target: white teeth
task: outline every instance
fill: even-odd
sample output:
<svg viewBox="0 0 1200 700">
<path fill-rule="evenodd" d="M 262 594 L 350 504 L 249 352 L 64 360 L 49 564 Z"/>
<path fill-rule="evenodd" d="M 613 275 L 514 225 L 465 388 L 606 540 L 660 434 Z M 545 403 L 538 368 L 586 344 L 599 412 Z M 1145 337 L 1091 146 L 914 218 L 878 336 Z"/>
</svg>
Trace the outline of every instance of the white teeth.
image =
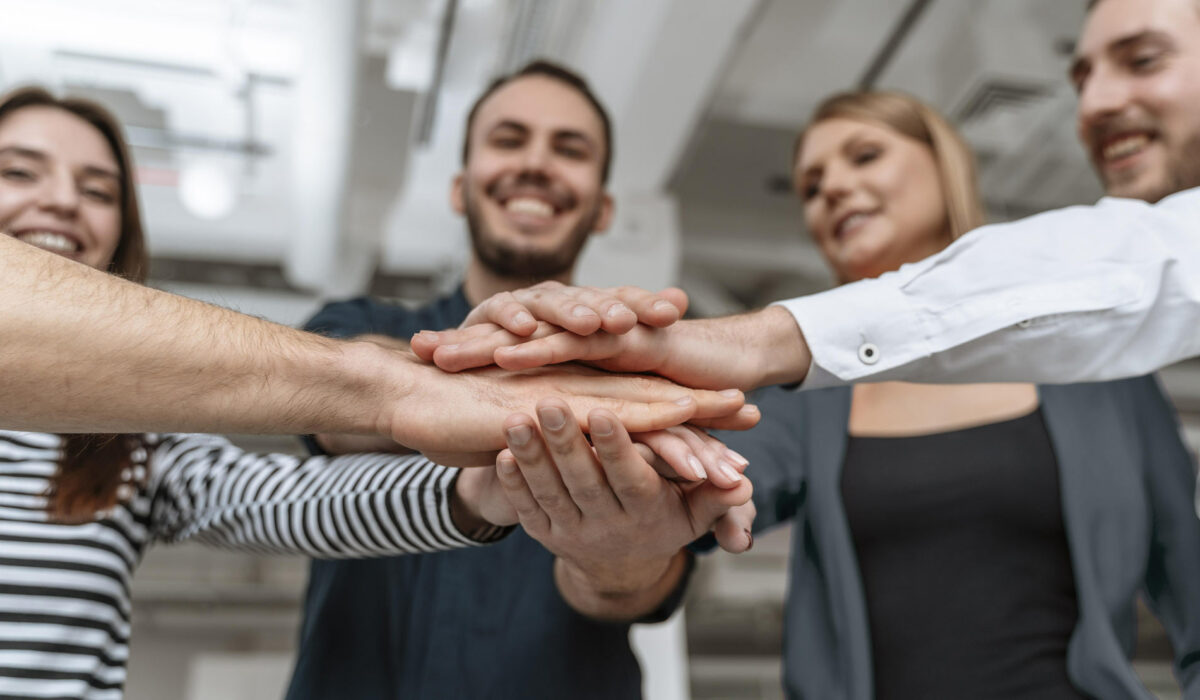
<svg viewBox="0 0 1200 700">
<path fill-rule="evenodd" d="M 839 234 L 846 231 L 870 218 L 870 214 L 862 213 L 856 213 L 851 215 L 847 218 L 839 225 L 838 230 Z"/>
<path fill-rule="evenodd" d="M 1149 137 L 1143 134 L 1120 138 L 1106 146 L 1103 150 L 1103 156 L 1106 161 L 1112 161 L 1127 157 L 1136 153 L 1146 146 L 1149 141 Z"/>
<path fill-rule="evenodd" d="M 545 202 L 539 199 L 528 197 L 516 197 L 509 200 L 506 204 L 506 210 L 513 213 L 529 214 L 548 218 L 553 216 L 554 210 L 552 206 Z"/>
<path fill-rule="evenodd" d="M 72 253 L 78 251 L 78 246 L 75 241 L 68 237 L 57 233 L 46 231 L 22 232 L 15 237 L 25 242 L 52 252 L 63 253 Z"/>
</svg>

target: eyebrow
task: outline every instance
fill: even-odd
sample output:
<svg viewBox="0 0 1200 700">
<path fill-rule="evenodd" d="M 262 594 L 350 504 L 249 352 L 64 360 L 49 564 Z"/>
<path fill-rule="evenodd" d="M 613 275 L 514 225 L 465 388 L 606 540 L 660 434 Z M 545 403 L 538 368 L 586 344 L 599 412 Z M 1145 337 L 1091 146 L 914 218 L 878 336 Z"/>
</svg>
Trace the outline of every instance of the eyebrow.
<svg viewBox="0 0 1200 700">
<path fill-rule="evenodd" d="M 1165 32 L 1155 29 L 1146 29 L 1120 38 L 1111 42 L 1104 48 L 1103 53 L 1112 53 L 1128 49 L 1146 41 L 1156 41 L 1173 43 L 1171 37 Z M 1075 55 L 1068 72 L 1069 77 L 1074 83 L 1080 75 L 1091 63 L 1090 59 L 1081 55 Z"/>
</svg>

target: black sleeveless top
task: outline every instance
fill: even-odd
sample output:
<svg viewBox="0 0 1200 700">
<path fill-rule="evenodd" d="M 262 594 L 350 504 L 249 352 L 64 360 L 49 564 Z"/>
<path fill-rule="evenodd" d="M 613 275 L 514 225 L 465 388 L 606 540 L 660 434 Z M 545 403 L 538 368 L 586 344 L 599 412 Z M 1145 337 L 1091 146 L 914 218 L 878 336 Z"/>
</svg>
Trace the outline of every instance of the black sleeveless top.
<svg viewBox="0 0 1200 700">
<path fill-rule="evenodd" d="M 1063 522 L 1058 467 L 1040 410 L 1020 418 L 952 432 L 897 438 L 850 437 L 840 486 L 862 578 L 871 636 L 875 688 L 877 700 L 995 699 L 1052 700 L 1085 697 L 1071 686 L 1066 671 L 1066 649 L 1078 616 L 1074 578 Z"/>
</svg>

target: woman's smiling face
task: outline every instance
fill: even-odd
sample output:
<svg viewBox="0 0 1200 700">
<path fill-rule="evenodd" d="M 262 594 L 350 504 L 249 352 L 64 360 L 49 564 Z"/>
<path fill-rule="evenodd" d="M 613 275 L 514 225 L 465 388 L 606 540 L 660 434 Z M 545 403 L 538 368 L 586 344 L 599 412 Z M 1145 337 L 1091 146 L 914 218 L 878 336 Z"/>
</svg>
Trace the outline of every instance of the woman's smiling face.
<svg viewBox="0 0 1200 700">
<path fill-rule="evenodd" d="M 0 230 L 21 240 L 99 269 L 106 269 L 120 241 L 122 229 L 121 212 L 121 175 L 116 157 L 102 133 L 82 118 L 56 107 L 30 106 L 16 110 L 0 122 Z"/>
<path fill-rule="evenodd" d="M 839 117 L 818 121 L 805 132 L 795 165 L 794 177 L 797 194 L 803 199 L 805 223 L 840 283 L 874 277 L 937 252 L 951 241 L 946 204 L 933 154 L 928 146 L 877 122 Z"/>
</svg>

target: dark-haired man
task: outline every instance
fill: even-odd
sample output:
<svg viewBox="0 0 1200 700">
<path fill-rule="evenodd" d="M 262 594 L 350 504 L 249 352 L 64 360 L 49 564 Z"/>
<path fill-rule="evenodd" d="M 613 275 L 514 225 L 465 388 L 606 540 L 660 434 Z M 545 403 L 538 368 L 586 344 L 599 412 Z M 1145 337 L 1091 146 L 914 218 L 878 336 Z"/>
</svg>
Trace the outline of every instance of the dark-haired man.
<svg viewBox="0 0 1200 700">
<path fill-rule="evenodd" d="M 641 674 L 628 642 L 628 625 L 597 623 L 571 610 L 557 593 L 552 573 L 553 556 L 520 530 L 496 546 L 441 555 L 366 561 L 316 561 L 312 566 L 297 663 L 288 696 L 293 700 L 313 698 L 640 698 Z M 475 304 L 497 293 L 548 280 L 568 282 L 586 239 L 608 227 L 614 206 L 605 186 L 611 158 L 611 130 L 607 115 L 584 81 L 570 71 L 546 62 L 536 62 L 493 83 L 476 102 L 468 117 L 461 172 L 452 181 L 451 204 L 467 220 L 472 250 L 464 282 L 456 292 L 415 311 L 367 298 L 328 305 L 310 321 L 307 328 L 333 336 L 384 335 L 406 339 L 420 329 L 457 327 Z M 351 447 L 345 438 L 324 435 L 321 446 L 338 452 Z M 600 313 L 629 314 L 628 309 L 610 307 Z"/>
</svg>

